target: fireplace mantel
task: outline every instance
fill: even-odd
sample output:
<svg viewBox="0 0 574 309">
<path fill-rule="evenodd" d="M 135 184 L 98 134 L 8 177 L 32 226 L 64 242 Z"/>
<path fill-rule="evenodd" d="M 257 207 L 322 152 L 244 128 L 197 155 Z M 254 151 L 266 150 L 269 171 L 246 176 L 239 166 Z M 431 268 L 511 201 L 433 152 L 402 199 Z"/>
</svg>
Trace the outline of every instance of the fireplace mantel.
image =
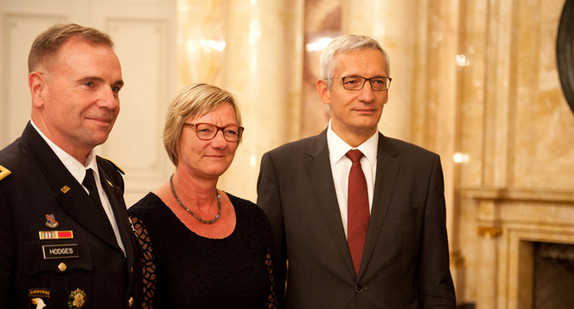
<svg viewBox="0 0 574 309">
<path fill-rule="evenodd" d="M 463 198 L 471 198 L 479 200 L 506 201 L 520 201 L 543 202 L 554 204 L 560 204 L 564 203 L 569 204 L 574 204 L 574 190 L 564 190 L 560 191 L 553 189 L 547 189 L 547 190 L 538 188 L 536 189 L 512 188 L 488 187 L 463 187 L 458 190 Z"/>
<path fill-rule="evenodd" d="M 477 308 L 531 308 L 532 296 L 533 252 L 533 242 L 541 242 L 574 244 L 574 190 L 554 190 L 486 187 L 469 187 L 459 189 L 459 198 L 472 200 L 478 208 L 476 215 L 476 232 L 480 237 L 479 249 L 476 256 L 480 270 L 477 282 Z"/>
</svg>

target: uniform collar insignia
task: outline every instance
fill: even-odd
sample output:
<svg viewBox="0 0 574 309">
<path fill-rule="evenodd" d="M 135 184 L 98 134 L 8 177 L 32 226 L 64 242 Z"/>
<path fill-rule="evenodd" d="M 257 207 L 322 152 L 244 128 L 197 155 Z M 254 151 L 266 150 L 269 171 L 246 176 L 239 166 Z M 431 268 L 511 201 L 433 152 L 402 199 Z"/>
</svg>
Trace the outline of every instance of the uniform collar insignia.
<svg viewBox="0 0 574 309">
<path fill-rule="evenodd" d="M 1 165 L 0 166 L 0 180 L 4 179 L 6 177 L 11 174 L 11 171 Z"/>
</svg>

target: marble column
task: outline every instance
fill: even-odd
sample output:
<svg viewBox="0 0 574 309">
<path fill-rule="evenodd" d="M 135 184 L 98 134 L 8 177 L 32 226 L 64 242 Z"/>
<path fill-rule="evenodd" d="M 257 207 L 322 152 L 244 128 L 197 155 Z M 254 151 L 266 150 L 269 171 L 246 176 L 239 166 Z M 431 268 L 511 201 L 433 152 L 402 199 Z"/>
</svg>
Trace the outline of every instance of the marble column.
<svg viewBox="0 0 574 309">
<path fill-rule="evenodd" d="M 479 224 L 477 228 L 477 233 L 480 237 L 479 264 L 480 273 L 479 271 L 477 286 L 477 308 L 497 308 L 498 304 L 498 266 L 499 241 L 503 231 L 499 225 L 500 221 L 499 209 L 496 205 L 494 200 L 483 200 L 479 202 Z"/>
<path fill-rule="evenodd" d="M 412 140 L 411 121 L 413 93 L 412 89 L 414 80 L 413 68 L 414 46 L 414 37 L 413 33 L 414 21 L 411 8 L 415 7 L 415 0 L 344 0 L 342 12 L 342 33 L 367 35 L 376 38 L 389 55 L 392 81 L 389 93 L 389 100 L 385 107 L 379 126 L 382 134 L 405 140 Z"/>
<path fill-rule="evenodd" d="M 378 40 L 390 56 L 392 82 L 389 91 L 389 101 L 385 107 L 379 127 L 383 134 L 411 142 L 440 154 L 445 180 L 445 194 L 447 209 L 447 227 L 452 258 L 457 260 L 450 262 L 457 267 L 461 265 L 456 222 L 458 210 L 455 206 L 455 188 L 457 180 L 457 170 L 453 159 L 457 142 L 457 119 L 458 115 L 456 86 L 457 74 L 456 59 L 458 48 L 458 28 L 459 6 L 457 1 L 383 0 L 355 0 L 343 2 L 343 33 L 353 33 L 369 35 Z M 457 285 L 457 274 L 453 270 L 453 277 Z"/>
<path fill-rule="evenodd" d="M 501 232 L 499 228 L 488 226 L 480 226 L 478 233 L 482 237 L 480 241 L 480 270 L 477 285 L 477 297 L 476 308 L 489 308 L 496 309 L 498 304 L 497 300 L 498 284 L 497 278 L 498 272 L 498 252 L 497 245 L 498 237 Z"/>
<path fill-rule="evenodd" d="M 265 152 L 297 137 L 299 125 L 297 120 L 300 108 L 302 54 L 296 51 L 302 50 L 302 39 L 298 32 L 302 19 L 302 1 L 283 0 L 279 1 L 228 0 L 225 15 L 226 44 L 222 85 L 235 95 L 241 110 L 245 131 L 243 140 L 238 149 L 233 165 L 220 179 L 220 185 L 223 189 L 251 200 L 256 201 L 256 186 L 261 156 Z"/>
</svg>

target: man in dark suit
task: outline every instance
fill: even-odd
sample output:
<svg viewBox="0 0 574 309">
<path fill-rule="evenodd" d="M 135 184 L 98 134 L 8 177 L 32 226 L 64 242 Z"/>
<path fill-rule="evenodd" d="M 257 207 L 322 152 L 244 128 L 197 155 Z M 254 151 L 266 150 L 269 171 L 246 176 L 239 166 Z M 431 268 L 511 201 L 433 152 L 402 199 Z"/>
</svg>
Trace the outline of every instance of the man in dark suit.
<svg viewBox="0 0 574 309">
<path fill-rule="evenodd" d="M 284 306 L 288 308 L 456 308 L 454 289 L 449 268 L 449 257 L 445 218 L 445 207 L 443 175 L 439 156 L 409 143 L 387 137 L 378 132 L 378 123 L 387 99 L 391 79 L 388 56 L 376 41 L 366 36 L 345 35 L 334 39 L 323 52 L 320 61 L 320 78 L 316 86 L 322 102 L 330 107 L 331 117 L 328 128 L 319 135 L 284 145 L 265 154 L 262 159 L 258 183 L 258 204 L 266 213 L 271 223 L 274 234 L 276 286 L 281 287 L 286 283 Z M 351 154 L 353 149 L 361 150 L 356 163 L 352 163 Z M 360 175 L 361 181 L 349 179 L 349 175 Z M 359 168 L 351 171 L 355 165 Z"/>
<path fill-rule="evenodd" d="M 141 264 L 137 247 L 131 229 L 123 196 L 124 185 L 120 169 L 113 163 L 96 155 L 93 149 L 107 139 L 119 112 L 119 91 L 123 84 L 120 64 L 110 38 L 96 29 L 69 24 L 54 26 L 39 35 L 33 43 L 29 57 L 29 73 L 28 82 L 32 98 L 31 119 L 20 138 L 0 151 L 0 269 L 0 308 L 69 308 L 125 308 L 141 306 L 142 291 Z"/>
</svg>

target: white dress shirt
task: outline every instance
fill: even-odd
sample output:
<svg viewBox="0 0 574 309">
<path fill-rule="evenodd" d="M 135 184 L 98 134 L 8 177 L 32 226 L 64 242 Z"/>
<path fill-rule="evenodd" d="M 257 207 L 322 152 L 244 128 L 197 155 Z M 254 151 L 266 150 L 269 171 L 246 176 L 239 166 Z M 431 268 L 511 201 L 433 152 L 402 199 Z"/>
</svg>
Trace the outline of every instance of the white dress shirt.
<svg viewBox="0 0 574 309">
<path fill-rule="evenodd" d="M 378 140 L 379 136 L 377 132 L 362 144 L 355 148 L 352 147 L 342 140 L 331 128 L 331 122 L 329 122 L 327 133 L 327 139 L 331 168 L 338 202 L 345 234 L 347 236 L 348 224 L 348 211 L 347 207 L 348 201 L 348 179 L 352 161 L 345 155 L 349 150 L 354 149 L 360 150 L 364 155 L 360 161 L 362 169 L 365 175 L 368 189 L 369 205 L 371 211 L 373 198 L 374 184 L 376 174 L 377 156 Z"/>
</svg>

